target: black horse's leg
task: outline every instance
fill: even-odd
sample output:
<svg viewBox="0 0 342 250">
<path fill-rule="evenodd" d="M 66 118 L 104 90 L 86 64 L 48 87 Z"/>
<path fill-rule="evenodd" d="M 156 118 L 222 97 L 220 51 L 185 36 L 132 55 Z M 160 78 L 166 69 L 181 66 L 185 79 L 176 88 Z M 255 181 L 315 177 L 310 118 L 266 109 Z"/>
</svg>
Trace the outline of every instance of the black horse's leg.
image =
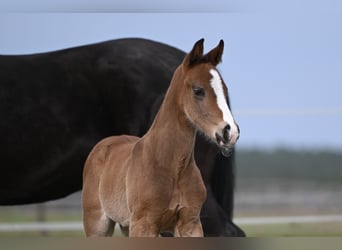
<svg viewBox="0 0 342 250">
<path fill-rule="evenodd" d="M 195 157 L 197 164 L 200 169 L 202 176 L 207 188 L 207 198 L 201 210 L 201 219 L 205 237 L 206 236 L 245 236 L 245 233 L 237 226 L 232 221 L 234 194 L 234 150 L 230 157 L 223 157 L 220 153 L 216 145 L 208 143 L 203 137 L 197 136 L 196 140 Z"/>
<path fill-rule="evenodd" d="M 201 213 L 201 220 L 204 231 L 204 237 L 215 237 L 219 236 L 224 237 L 246 237 L 245 233 L 237 226 L 231 220 L 228 215 L 217 202 L 213 195 L 210 187 L 207 187 L 207 191 L 208 193 L 207 198 L 202 208 Z"/>
</svg>

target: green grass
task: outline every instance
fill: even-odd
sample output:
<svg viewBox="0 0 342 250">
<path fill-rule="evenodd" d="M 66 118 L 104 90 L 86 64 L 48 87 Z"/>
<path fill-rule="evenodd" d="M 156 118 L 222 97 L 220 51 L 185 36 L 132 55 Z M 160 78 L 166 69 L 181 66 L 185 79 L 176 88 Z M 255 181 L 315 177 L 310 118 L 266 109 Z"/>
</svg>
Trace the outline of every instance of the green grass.
<svg viewBox="0 0 342 250">
<path fill-rule="evenodd" d="M 337 236 L 342 237 L 342 222 L 329 222 L 325 223 L 299 223 L 252 225 L 239 225 L 250 237 L 314 237 L 319 236 L 324 237 Z M 37 222 L 37 214 L 34 210 L 30 211 L 20 211 L 2 207 L 0 210 L 0 223 L 7 223 L 16 222 L 20 223 L 27 222 Z M 68 237 L 84 237 L 84 233 L 81 229 L 80 231 L 68 231 L 46 232 L 0 232 L 0 237 Z M 68 222 L 77 221 L 81 221 L 82 216 L 80 211 L 67 212 L 53 211 L 46 211 L 45 216 L 45 221 L 47 222 L 70 221 Z M 121 236 L 120 231 L 116 229 L 115 236 Z M 238 215 L 238 217 L 252 216 L 251 214 Z M 263 214 L 263 216 L 267 216 L 268 215 Z"/>
<path fill-rule="evenodd" d="M 325 223 L 299 223 L 252 225 L 239 225 L 250 237 L 311 237 L 319 236 L 324 237 L 337 236 L 342 237 L 342 222 L 329 222 Z M 78 237 L 84 237 L 84 232 L 80 230 L 81 231 L 68 231 L 46 232 L 0 232 L 0 237 Z M 37 214 L 33 211 L 27 211 L 23 213 L 9 209 L 4 209 L 2 208 L 0 212 L 0 223 L 7 223 L 16 222 L 20 223 L 27 222 L 37 222 Z M 57 211 L 50 211 L 45 213 L 45 221 L 47 222 L 70 221 L 68 222 L 77 221 L 81 221 L 82 217 L 80 212 L 67 213 L 67 212 L 62 213 Z M 114 236 L 120 236 L 121 234 L 117 229 Z M 248 216 L 246 214 L 242 217 Z"/>
<path fill-rule="evenodd" d="M 0 232 L 0 238 L 8 237 L 16 237 L 14 238 L 23 237 L 33 238 L 36 237 L 65 237 L 84 238 L 85 234 L 83 230 L 79 230 L 81 231 L 59 231 L 39 232 L 40 231 L 32 232 Z M 118 227 L 116 227 L 113 237 L 123 237 L 122 233 Z"/>
<path fill-rule="evenodd" d="M 245 225 L 240 227 L 245 230 L 246 234 L 251 237 L 336 237 L 334 236 L 341 237 L 342 235 L 342 222 L 331 222 L 327 223 L 297 223 L 279 224 L 257 225 Z"/>
<path fill-rule="evenodd" d="M 246 225 L 240 226 L 246 233 L 249 237 L 342 237 L 342 222 L 331 222 L 327 223 L 298 223 L 257 225 Z M 84 231 L 59 231 L 57 232 L 16 232 L 8 233 L 0 232 L 0 237 L 67 237 L 84 237 Z M 121 236 L 121 232 L 117 229 L 114 236 Z"/>
<path fill-rule="evenodd" d="M 39 217 L 45 221 L 81 221 L 82 219 L 81 208 L 80 210 L 76 209 L 70 210 L 72 209 L 56 209 L 45 207 L 43 211 L 41 211 L 34 205 L 29 205 L 25 206 L 0 206 L 0 223 L 21 222 L 37 222 L 38 218 Z"/>
</svg>

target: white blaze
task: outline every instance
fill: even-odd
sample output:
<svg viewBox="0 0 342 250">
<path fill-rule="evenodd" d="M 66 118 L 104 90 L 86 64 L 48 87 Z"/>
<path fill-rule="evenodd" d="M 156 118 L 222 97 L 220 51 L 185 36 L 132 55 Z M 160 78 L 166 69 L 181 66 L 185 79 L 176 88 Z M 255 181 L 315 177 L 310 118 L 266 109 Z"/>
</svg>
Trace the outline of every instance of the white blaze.
<svg viewBox="0 0 342 250">
<path fill-rule="evenodd" d="M 230 126 L 230 142 L 235 143 L 239 135 L 239 132 L 236 124 L 231 112 L 229 108 L 224 94 L 223 88 L 223 84 L 221 78 L 219 74 L 216 70 L 212 69 L 209 71 L 212 76 L 212 78 L 210 81 L 210 83 L 216 95 L 217 100 L 217 104 L 218 106 L 222 112 L 223 116 L 223 120 Z"/>
</svg>

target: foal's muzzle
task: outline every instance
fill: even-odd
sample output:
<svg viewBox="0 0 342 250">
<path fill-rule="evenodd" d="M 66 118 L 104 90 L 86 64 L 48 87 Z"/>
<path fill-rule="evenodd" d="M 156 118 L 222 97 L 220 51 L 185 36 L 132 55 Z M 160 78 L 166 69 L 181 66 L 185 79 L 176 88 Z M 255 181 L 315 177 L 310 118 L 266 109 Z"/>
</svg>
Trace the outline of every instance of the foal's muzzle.
<svg viewBox="0 0 342 250">
<path fill-rule="evenodd" d="M 239 125 L 235 124 L 235 127 L 232 129 L 230 125 L 228 123 L 222 130 L 215 133 L 216 141 L 220 149 L 223 156 L 227 157 L 231 154 L 233 147 L 238 139 L 240 131 L 238 126 Z"/>
</svg>

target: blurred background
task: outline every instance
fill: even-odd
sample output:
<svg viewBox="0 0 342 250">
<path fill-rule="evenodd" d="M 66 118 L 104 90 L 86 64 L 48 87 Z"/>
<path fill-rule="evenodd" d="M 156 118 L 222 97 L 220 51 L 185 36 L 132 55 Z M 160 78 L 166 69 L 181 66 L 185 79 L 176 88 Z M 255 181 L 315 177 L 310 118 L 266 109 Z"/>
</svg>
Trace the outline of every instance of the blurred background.
<svg viewBox="0 0 342 250">
<path fill-rule="evenodd" d="M 205 38 L 205 48 L 213 48 L 221 38 L 225 40 L 225 51 L 220 70 L 228 87 L 235 117 L 240 126 L 241 134 L 237 147 L 236 167 L 235 220 L 250 236 L 342 236 L 342 71 L 342 2 L 335 0 L 242 1 L 224 0 L 159 1 L 155 0 L 141 1 L 136 0 L 122 1 L 99 0 L 95 2 L 90 0 L 56 1 L 29 0 L 24 2 L 17 0 L 0 0 L 0 54 L 6 55 L 39 53 L 125 37 L 141 37 L 159 41 L 189 51 L 198 39 Z M 82 235 L 80 194 L 77 193 L 65 199 L 34 205 L 0 207 L 0 236 L 30 235 L 35 236 Z M 41 222 L 51 222 L 42 226 Z"/>
</svg>

